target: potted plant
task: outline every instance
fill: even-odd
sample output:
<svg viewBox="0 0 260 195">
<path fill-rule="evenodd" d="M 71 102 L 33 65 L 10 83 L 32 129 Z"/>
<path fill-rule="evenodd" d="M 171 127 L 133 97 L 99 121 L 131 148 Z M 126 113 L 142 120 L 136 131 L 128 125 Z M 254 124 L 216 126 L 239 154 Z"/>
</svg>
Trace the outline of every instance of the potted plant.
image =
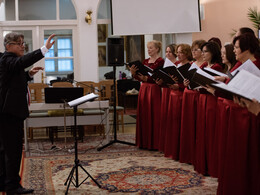
<svg viewBox="0 0 260 195">
<path fill-rule="evenodd" d="M 253 8 L 249 8 L 248 11 L 248 15 L 247 13 L 248 18 L 253 24 L 254 28 L 258 31 L 260 28 L 260 12 L 257 12 L 257 8 L 255 7 Z"/>
</svg>

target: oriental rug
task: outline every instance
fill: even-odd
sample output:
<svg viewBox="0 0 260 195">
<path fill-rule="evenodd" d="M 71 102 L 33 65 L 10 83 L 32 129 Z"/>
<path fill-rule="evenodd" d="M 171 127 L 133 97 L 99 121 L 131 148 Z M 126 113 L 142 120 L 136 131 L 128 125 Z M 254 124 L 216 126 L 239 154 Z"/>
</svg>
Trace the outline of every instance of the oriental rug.
<svg viewBox="0 0 260 195">
<path fill-rule="evenodd" d="M 30 140 L 29 145 L 30 150 L 26 152 L 26 157 L 41 156 L 46 156 L 69 155 L 74 153 L 73 147 L 74 149 L 74 138 L 72 137 L 68 137 L 65 144 L 64 139 L 65 138 L 61 138 L 55 139 L 54 144 L 53 144 L 47 139 L 40 139 Z M 92 153 L 96 153 L 98 148 L 105 144 L 105 140 L 104 136 L 94 135 L 96 136 L 85 136 L 82 142 L 80 139 L 78 142 L 78 152 L 81 154 Z M 120 144 L 116 143 L 102 150 L 102 152 L 114 152 L 131 151 L 135 151 L 138 149 L 134 146 L 127 145 L 123 144 Z M 135 134 L 124 134 L 120 133 L 117 137 L 118 140 L 127 142 L 131 143 L 135 143 Z M 113 135 L 111 135 L 110 140 L 114 139 Z"/>
<path fill-rule="evenodd" d="M 216 194 L 217 186 L 217 179 L 206 177 L 196 173 L 191 165 L 180 163 L 168 158 L 165 158 L 163 154 L 159 152 L 135 149 L 135 151 L 113 151 L 108 152 L 102 151 L 101 152 L 80 154 L 79 159 L 82 166 L 101 186 L 100 188 L 89 178 L 76 188 L 71 184 L 69 188 L 69 194 L 77 195 L 102 194 L 190 194 L 203 194 L 212 195 Z M 26 187 L 35 189 L 35 194 L 45 194 L 49 195 L 56 194 L 65 194 L 66 188 L 64 184 L 74 164 L 74 155 L 56 156 L 34 157 L 28 157 L 24 159 L 24 165 L 22 179 L 22 184 Z M 88 176 L 79 166 L 79 183 Z"/>
</svg>

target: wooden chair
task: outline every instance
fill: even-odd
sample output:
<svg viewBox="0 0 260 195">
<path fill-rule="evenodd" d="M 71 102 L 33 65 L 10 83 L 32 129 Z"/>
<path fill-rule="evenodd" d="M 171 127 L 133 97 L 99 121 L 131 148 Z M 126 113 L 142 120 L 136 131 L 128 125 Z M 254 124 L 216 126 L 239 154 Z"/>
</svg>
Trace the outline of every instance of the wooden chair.
<svg viewBox="0 0 260 195">
<path fill-rule="evenodd" d="M 122 132 L 124 132 L 124 107 L 118 106 L 117 86 L 117 82 L 116 84 L 116 88 L 114 90 L 114 81 L 112 80 L 103 80 L 98 83 L 99 84 L 100 96 L 100 100 L 109 100 L 110 104 L 110 113 L 113 113 L 114 111 L 114 93 L 116 93 L 116 114 L 117 126 L 117 130 L 119 130 L 119 123 L 122 127 Z"/>
<path fill-rule="evenodd" d="M 92 81 L 81 81 L 77 83 L 76 86 L 78 87 L 82 87 L 84 90 L 84 95 L 86 95 L 90 93 L 100 94 L 99 93 L 99 92 L 94 89 L 98 88 L 98 83 L 96 83 Z"/>
<path fill-rule="evenodd" d="M 55 82 L 51 85 L 54 87 L 73 87 L 73 84 L 69 82 Z"/>
<path fill-rule="evenodd" d="M 48 86 L 47 84 L 41 83 L 29 83 L 28 86 L 30 94 L 30 102 L 33 103 L 41 103 L 45 101 L 44 90 L 44 88 L 47 88 Z M 39 112 L 35 113 L 30 113 L 30 116 L 38 116 L 43 114 L 44 115 L 47 113 L 45 112 Z M 29 138 L 32 139 L 33 139 L 33 132 L 34 128 L 29 128 Z"/>
<path fill-rule="evenodd" d="M 30 93 L 30 99 L 31 103 L 40 103 L 45 101 L 44 92 L 44 88 L 48 87 L 48 85 L 43 83 L 29 83 L 28 86 Z"/>
</svg>

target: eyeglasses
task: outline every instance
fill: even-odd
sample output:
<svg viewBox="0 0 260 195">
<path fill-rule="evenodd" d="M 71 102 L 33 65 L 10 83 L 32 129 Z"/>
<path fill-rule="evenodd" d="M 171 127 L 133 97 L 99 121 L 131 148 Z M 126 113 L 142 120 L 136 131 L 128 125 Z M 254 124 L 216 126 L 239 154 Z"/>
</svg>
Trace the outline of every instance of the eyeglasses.
<svg viewBox="0 0 260 195">
<path fill-rule="evenodd" d="M 21 48 L 22 46 L 25 47 L 26 46 L 26 42 L 11 42 L 7 44 L 19 45 Z"/>
<path fill-rule="evenodd" d="M 207 50 L 202 50 L 202 53 L 206 53 L 210 51 Z"/>
<path fill-rule="evenodd" d="M 202 50 L 200 49 L 192 49 L 192 52 L 198 52 L 196 51 L 200 52 Z"/>
</svg>

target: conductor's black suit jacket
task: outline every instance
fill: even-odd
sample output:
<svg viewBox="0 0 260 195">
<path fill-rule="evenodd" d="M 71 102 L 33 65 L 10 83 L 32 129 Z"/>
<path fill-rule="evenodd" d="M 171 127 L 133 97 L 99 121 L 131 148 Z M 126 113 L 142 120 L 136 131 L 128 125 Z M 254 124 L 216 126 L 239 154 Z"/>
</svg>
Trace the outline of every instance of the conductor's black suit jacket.
<svg viewBox="0 0 260 195">
<path fill-rule="evenodd" d="M 40 49 L 39 49 L 20 57 L 16 56 L 16 54 L 8 52 L 4 52 L 4 53 L 0 59 L 0 114 L 10 114 L 21 119 L 25 119 L 29 114 L 27 98 L 27 83 L 30 78 L 28 73 L 24 69 L 32 65 L 44 57 Z"/>
</svg>

